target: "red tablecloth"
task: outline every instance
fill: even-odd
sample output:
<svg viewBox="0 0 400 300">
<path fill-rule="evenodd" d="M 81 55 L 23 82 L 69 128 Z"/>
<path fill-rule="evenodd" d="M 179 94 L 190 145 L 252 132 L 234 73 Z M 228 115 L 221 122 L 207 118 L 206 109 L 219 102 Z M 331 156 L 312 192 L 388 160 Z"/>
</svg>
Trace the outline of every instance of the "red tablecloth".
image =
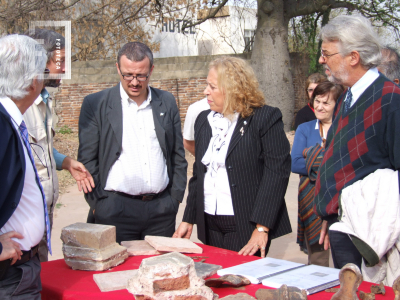
<svg viewBox="0 0 400 300">
<path fill-rule="evenodd" d="M 97 299 L 133 299 L 133 295 L 126 290 L 122 290 L 109 292 L 101 292 L 97 286 L 93 279 L 93 274 L 102 272 L 97 272 L 72 270 L 66 264 L 63 259 L 42 263 L 41 277 L 43 290 L 42 291 L 42 299 L 47 300 L 70 299 L 82 299 L 86 300 Z M 205 263 L 221 265 L 224 267 L 229 267 L 258 259 L 258 257 L 248 256 L 239 256 L 236 252 L 199 244 L 204 250 L 202 254 L 190 254 L 187 256 L 203 256 L 207 257 Z M 256 285 L 252 284 L 251 285 L 239 288 L 213 288 L 213 291 L 222 297 L 243 292 L 255 297 L 255 292 L 260 288 L 268 288 L 260 284 Z M 137 256 L 129 257 L 123 264 L 105 272 L 112 272 L 133 269 L 138 269 L 142 259 L 149 256 Z M 333 295 L 332 293 L 321 292 L 308 296 L 308 299 L 325 299 L 329 300 Z M 394 299 L 394 294 L 391 288 L 387 287 L 385 296 L 380 295 L 376 295 L 376 299 Z M 370 287 L 371 283 L 363 282 L 359 289 L 365 292 L 370 292 Z M 219 277 L 217 274 L 212 277 Z"/>
</svg>

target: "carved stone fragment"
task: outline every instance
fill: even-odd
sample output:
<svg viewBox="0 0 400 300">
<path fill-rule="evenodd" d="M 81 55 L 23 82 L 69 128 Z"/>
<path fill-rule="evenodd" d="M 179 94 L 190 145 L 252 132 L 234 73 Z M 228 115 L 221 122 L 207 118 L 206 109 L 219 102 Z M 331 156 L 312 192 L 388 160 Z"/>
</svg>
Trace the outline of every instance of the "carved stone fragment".
<svg viewBox="0 0 400 300">
<path fill-rule="evenodd" d="M 126 248 L 121 246 L 116 243 L 116 230 L 115 226 L 83 223 L 76 223 L 63 228 L 62 231 L 61 238 L 63 242 L 63 251 L 66 264 L 73 269 L 83 270 L 100 271 L 114 267 L 124 262 L 124 261 L 128 256 Z"/>
<path fill-rule="evenodd" d="M 128 280 L 130 278 L 136 274 L 138 270 L 137 269 L 135 270 L 130 270 L 114 272 L 104 272 L 99 274 L 95 274 L 94 273 L 93 278 L 99 288 L 102 292 L 113 291 L 117 290 L 126 289 Z"/>
<path fill-rule="evenodd" d="M 359 296 L 360 294 L 360 299 L 365 300 L 375 300 L 375 294 L 373 293 L 366 293 L 362 291 L 360 291 Z"/>
<path fill-rule="evenodd" d="M 135 240 L 133 241 L 123 241 L 122 240 L 121 245 L 127 248 L 127 253 L 128 251 L 129 256 L 148 255 L 157 255 L 161 253 L 159 252 L 147 242 L 144 240 Z"/>
<path fill-rule="evenodd" d="M 196 271 L 194 266 L 194 262 L 191 258 L 176 252 L 143 259 L 137 274 L 128 280 L 128 291 L 134 295 L 136 299 L 145 299 L 162 300 L 166 299 L 183 300 L 212 300 L 214 296 L 212 290 L 204 285 L 204 281 L 196 275 Z"/>
<path fill-rule="evenodd" d="M 79 247 L 98 249 L 102 249 L 115 243 L 116 241 L 116 230 L 115 226 L 103 225 L 98 224 L 80 223 L 79 222 L 63 228 L 61 235 L 61 239 L 65 245 Z"/>
<path fill-rule="evenodd" d="M 239 275 L 226 274 L 218 278 L 212 278 L 208 279 L 205 281 L 205 285 L 209 287 L 220 287 L 223 285 L 238 287 L 251 284 L 251 283 L 246 277 Z"/>
<path fill-rule="evenodd" d="M 326 289 L 325 292 L 331 293 L 335 293 L 339 291 L 339 288 L 328 288 L 330 289 Z"/>
<path fill-rule="evenodd" d="M 222 269 L 222 266 L 218 265 L 210 264 L 199 262 L 194 262 L 196 272 L 197 276 L 203 279 L 204 279 L 213 275 L 219 270 Z"/>
<path fill-rule="evenodd" d="M 171 252 L 192 253 L 202 253 L 203 249 L 188 239 L 182 238 L 176 238 L 156 236 L 145 236 L 145 241 L 147 242 L 158 251 L 163 252 Z"/>
<path fill-rule="evenodd" d="M 67 258 L 81 260 L 104 261 L 111 259 L 116 256 L 120 256 L 126 252 L 126 248 L 116 243 L 112 245 L 102 249 L 85 248 L 63 245 L 63 249 L 64 257 Z"/>
<path fill-rule="evenodd" d="M 385 295 L 386 293 L 386 292 L 383 282 L 382 282 L 378 285 L 373 285 L 370 287 L 371 293 L 377 294 L 381 294 Z"/>
<path fill-rule="evenodd" d="M 285 285 L 283 285 L 278 289 L 261 289 L 257 290 L 255 295 L 258 300 L 306 300 L 307 298 L 307 294 L 305 290 L 300 290 L 299 288 Z"/>
<path fill-rule="evenodd" d="M 344 266 L 339 273 L 340 288 L 338 292 L 334 294 L 331 300 L 357 300 L 359 299 L 356 293 L 359 286 L 363 280 L 362 275 L 358 267 L 354 264 L 349 263 Z"/>
<path fill-rule="evenodd" d="M 393 286 L 392 286 L 395 296 L 394 300 L 400 300 L 400 276 L 398 277 L 397 277 L 393 284 Z"/>
</svg>

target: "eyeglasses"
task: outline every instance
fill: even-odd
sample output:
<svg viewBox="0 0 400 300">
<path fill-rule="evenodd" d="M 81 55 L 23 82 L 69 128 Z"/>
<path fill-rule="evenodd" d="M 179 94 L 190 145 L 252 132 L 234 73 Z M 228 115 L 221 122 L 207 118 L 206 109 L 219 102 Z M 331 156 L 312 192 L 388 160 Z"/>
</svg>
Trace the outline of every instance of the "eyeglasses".
<svg viewBox="0 0 400 300">
<path fill-rule="evenodd" d="M 332 54 L 326 54 L 322 51 L 325 51 L 321 49 L 321 57 L 325 59 L 331 58 L 330 57 L 340 53 L 341 52 L 339 52 Z"/>
<path fill-rule="evenodd" d="M 121 70 L 119 68 L 120 72 L 120 73 L 124 80 L 129 81 L 131 81 L 136 78 L 138 80 L 136 81 L 142 82 L 146 81 L 150 75 L 151 74 L 146 75 L 142 75 L 140 74 L 135 76 L 133 75 L 126 75 L 122 74 Z"/>
<path fill-rule="evenodd" d="M 311 93 L 315 90 L 310 88 L 306 90 L 309 92 Z"/>
</svg>

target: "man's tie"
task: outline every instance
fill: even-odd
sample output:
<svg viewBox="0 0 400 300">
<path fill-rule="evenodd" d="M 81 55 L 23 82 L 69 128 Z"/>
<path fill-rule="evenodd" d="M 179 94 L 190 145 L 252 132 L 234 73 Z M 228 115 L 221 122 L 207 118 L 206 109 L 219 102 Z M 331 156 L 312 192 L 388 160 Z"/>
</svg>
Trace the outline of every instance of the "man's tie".
<svg viewBox="0 0 400 300">
<path fill-rule="evenodd" d="M 352 102 L 352 96 L 351 89 L 349 88 L 346 94 L 346 98 L 344 104 L 344 113 L 345 113 L 349 110 L 351 102 Z"/>
<path fill-rule="evenodd" d="M 39 176 L 37 170 L 35 166 L 34 159 L 31 150 L 31 146 L 30 148 L 28 133 L 26 125 L 24 121 L 23 120 L 21 124 L 19 127 L 22 137 L 22 139 L 26 148 L 31 162 L 34 170 L 35 172 L 36 182 L 42 194 L 43 201 L 44 205 L 45 221 L 47 240 L 47 244 L 50 254 L 52 254 L 50 236 L 50 224 L 49 220 L 47 206 L 44 191 L 40 181 Z"/>
</svg>

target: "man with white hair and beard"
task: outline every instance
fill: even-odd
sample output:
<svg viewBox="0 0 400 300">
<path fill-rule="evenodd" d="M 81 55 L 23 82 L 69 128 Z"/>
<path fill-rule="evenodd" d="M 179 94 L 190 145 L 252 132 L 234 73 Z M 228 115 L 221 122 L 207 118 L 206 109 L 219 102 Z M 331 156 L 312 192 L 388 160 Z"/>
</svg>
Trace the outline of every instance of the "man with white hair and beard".
<svg viewBox="0 0 400 300">
<path fill-rule="evenodd" d="M 316 213 L 324 220 L 321 233 L 320 244 L 325 243 L 325 250 L 331 245 L 333 261 L 336 268 L 341 268 L 347 263 L 353 263 L 361 267 L 362 257 L 358 249 L 354 244 L 354 237 L 337 231 L 329 230 L 329 239 L 327 228 L 338 220 L 339 199 L 343 189 L 364 178 L 379 169 L 389 169 L 396 170 L 400 168 L 400 88 L 379 73 L 377 67 L 381 61 L 381 46 L 377 36 L 368 20 L 360 16 L 338 16 L 322 28 L 320 35 L 322 40 L 321 53 L 319 61 L 324 67 L 329 80 L 350 87 L 338 100 L 335 109 L 333 122 L 327 137 L 325 154 L 320 167 L 316 184 L 314 204 Z"/>
</svg>

